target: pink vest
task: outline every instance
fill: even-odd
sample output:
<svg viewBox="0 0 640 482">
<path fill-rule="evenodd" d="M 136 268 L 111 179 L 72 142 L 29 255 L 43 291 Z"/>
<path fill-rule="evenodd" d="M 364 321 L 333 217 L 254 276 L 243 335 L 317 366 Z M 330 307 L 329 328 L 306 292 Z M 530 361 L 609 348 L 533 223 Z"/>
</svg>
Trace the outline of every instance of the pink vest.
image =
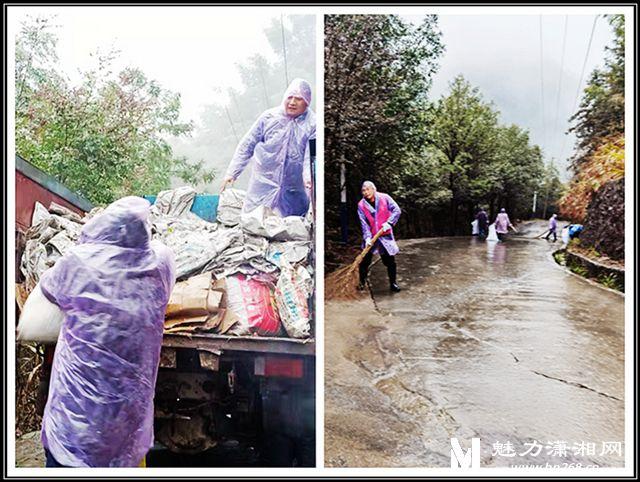
<svg viewBox="0 0 640 482">
<path fill-rule="evenodd" d="M 363 198 L 359 203 L 360 208 L 364 213 L 370 228 L 374 236 L 380 229 L 383 224 L 388 221 L 390 214 L 388 207 L 388 201 L 386 197 L 381 195 L 377 195 L 378 206 L 374 217 L 367 206 L 368 202 Z M 391 233 L 391 228 L 383 233 L 383 235 L 387 235 Z"/>
</svg>

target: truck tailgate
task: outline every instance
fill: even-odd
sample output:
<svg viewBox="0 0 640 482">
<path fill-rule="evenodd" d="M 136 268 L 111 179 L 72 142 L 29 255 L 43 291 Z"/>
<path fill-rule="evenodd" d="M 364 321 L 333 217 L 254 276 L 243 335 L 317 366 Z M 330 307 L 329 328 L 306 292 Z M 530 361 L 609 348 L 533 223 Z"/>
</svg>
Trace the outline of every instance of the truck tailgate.
<svg viewBox="0 0 640 482">
<path fill-rule="evenodd" d="M 314 338 L 302 339 L 271 337 L 247 336 L 230 336 L 214 334 L 165 334 L 163 338 L 163 347 L 174 348 L 190 348 L 215 352 L 234 351 L 242 351 L 279 354 L 310 355 L 315 355 L 315 342 Z"/>
</svg>

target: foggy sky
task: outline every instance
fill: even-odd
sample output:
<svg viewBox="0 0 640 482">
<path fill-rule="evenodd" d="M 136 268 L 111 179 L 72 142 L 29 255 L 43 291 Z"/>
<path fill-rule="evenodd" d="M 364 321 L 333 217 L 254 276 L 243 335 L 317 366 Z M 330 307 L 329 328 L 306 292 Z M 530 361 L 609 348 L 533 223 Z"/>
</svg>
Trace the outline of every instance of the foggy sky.
<svg viewBox="0 0 640 482">
<path fill-rule="evenodd" d="M 448 83 L 460 73 L 474 86 L 479 88 L 485 99 L 493 102 L 501 114 L 501 121 L 508 124 L 513 123 L 530 130 L 532 142 L 542 147 L 546 162 L 554 158 L 562 177 L 566 180 L 566 159 L 573 151 L 575 137 L 563 135 L 568 127 L 568 119 L 574 112 L 574 102 L 594 17 L 590 15 L 570 15 L 568 19 L 564 60 L 561 77 L 562 50 L 565 15 L 542 16 L 543 62 L 540 61 L 540 15 L 487 15 L 463 16 L 441 15 L 439 21 L 446 50 L 440 62 L 440 69 L 434 78 L 431 97 L 435 99 L 448 92 Z M 613 35 L 606 19 L 598 17 L 580 91 L 584 88 L 595 66 L 604 66 L 604 47 L 612 43 Z M 544 78 L 544 122 L 541 90 L 541 65 Z"/>
<path fill-rule="evenodd" d="M 235 65 L 259 52 L 270 58 L 272 52 L 264 46 L 268 43 L 263 31 L 274 18 L 281 18 L 278 11 L 253 9 L 251 14 L 244 9 L 228 9 L 217 7 L 57 7 L 9 7 L 10 25 L 18 31 L 21 23 L 29 15 L 57 15 L 54 24 L 61 26 L 56 31 L 59 38 L 57 50 L 60 58 L 60 67 L 74 81 L 79 81 L 78 69 L 85 70 L 96 64 L 91 54 L 99 50 L 104 52 L 113 47 L 122 51 L 114 64 L 115 71 L 128 66 L 138 67 L 151 79 L 158 81 L 162 87 L 181 94 L 181 120 L 198 122 L 203 105 L 226 99 L 226 89 L 238 85 L 240 77 Z"/>
<path fill-rule="evenodd" d="M 181 8 L 159 7 L 8 7 L 10 32 L 19 28 L 19 22 L 29 14 L 57 14 L 60 66 L 73 79 L 78 79 L 78 69 L 88 69 L 94 61 L 90 54 L 100 48 L 103 52 L 112 46 L 122 51 L 114 67 L 137 66 L 167 89 L 180 93 L 182 103 L 181 118 L 198 124 L 204 107 L 212 103 L 226 102 L 226 88 L 237 86 L 240 78 L 236 67 L 255 53 L 261 53 L 271 60 L 274 54 L 268 47 L 264 30 L 279 13 L 269 8 L 250 15 L 244 10 L 200 7 Z M 542 146 L 546 161 L 554 159 L 562 174 L 574 145 L 574 136 L 564 134 L 568 127 L 568 119 L 574 112 L 576 93 L 594 17 L 590 15 L 570 15 L 568 19 L 563 69 L 560 73 L 565 15 L 542 16 L 543 63 L 540 58 L 540 15 L 439 15 L 439 22 L 446 50 L 439 62 L 441 66 L 434 78 L 431 97 L 435 99 L 447 92 L 449 82 L 460 73 L 482 92 L 486 100 L 492 101 L 500 112 L 502 123 L 514 123 L 531 131 L 532 142 Z M 599 17 L 597 22 L 580 90 L 584 87 L 594 67 L 604 65 L 604 47 L 614 38 L 606 19 Z M 541 66 L 544 77 L 544 102 L 541 101 Z M 419 17 L 405 17 L 416 22 Z"/>
</svg>

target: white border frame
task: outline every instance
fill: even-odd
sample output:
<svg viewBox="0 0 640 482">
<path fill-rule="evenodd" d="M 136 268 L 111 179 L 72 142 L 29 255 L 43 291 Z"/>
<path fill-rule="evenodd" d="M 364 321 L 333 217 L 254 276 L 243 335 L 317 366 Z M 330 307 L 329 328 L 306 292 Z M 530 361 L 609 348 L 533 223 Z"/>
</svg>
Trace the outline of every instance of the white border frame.
<svg viewBox="0 0 640 482">
<path fill-rule="evenodd" d="M 15 304 L 9 302 L 7 308 L 6 338 L 7 350 L 7 442 L 7 476 L 12 477 L 97 477 L 227 477 L 364 477 L 513 476 L 564 477 L 595 476 L 633 476 L 634 470 L 634 381 L 635 327 L 633 297 L 627 295 L 625 302 L 625 468 L 577 469 L 532 469 L 482 468 L 478 470 L 456 470 L 448 468 L 324 468 L 324 281 L 324 230 L 317 229 L 316 240 L 316 318 L 316 441 L 317 468 L 278 469 L 262 468 L 156 468 L 134 469 L 67 469 L 15 468 L 15 349 L 13 323 L 15 319 Z M 628 295 L 635 292 L 634 224 L 635 216 L 634 195 L 635 167 L 635 105 L 633 80 L 635 55 L 634 33 L 636 29 L 633 6 L 598 7 L 594 6 L 431 6 L 426 4 L 421 6 L 288 6 L 284 7 L 262 6 L 250 6 L 252 12 L 269 10 L 280 13 L 317 15 L 316 24 L 317 108 L 318 120 L 317 147 L 317 180 L 316 227 L 324 226 L 324 165 L 323 144 L 324 20 L 324 14 L 352 14 L 356 13 L 418 15 L 427 14 L 450 15 L 593 15 L 603 13 L 625 13 L 626 35 L 626 84 L 625 88 L 626 162 L 626 224 L 625 239 L 626 267 L 625 284 Z M 7 274 L 13 273 L 15 268 L 15 238 L 8 232 L 15 224 L 15 167 L 14 110 L 7 111 L 7 250 Z M 13 71 L 15 56 L 15 29 L 7 22 L 7 106 L 13 105 L 15 90 Z M 7 276 L 7 300 L 11 300 L 15 289 L 14 276 Z M 244 6 L 215 6 L 217 11 L 236 11 Z M 8 16 L 13 8 L 29 8 L 24 6 L 6 6 Z"/>
</svg>

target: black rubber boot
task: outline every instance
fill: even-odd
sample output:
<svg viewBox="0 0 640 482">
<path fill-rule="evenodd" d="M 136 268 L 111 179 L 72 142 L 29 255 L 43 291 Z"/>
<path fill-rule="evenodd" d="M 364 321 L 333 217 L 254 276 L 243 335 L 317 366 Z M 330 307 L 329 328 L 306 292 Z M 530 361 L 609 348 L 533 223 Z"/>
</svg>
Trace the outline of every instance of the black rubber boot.
<svg viewBox="0 0 640 482">
<path fill-rule="evenodd" d="M 392 283 L 390 286 L 390 290 L 393 292 L 400 292 L 401 290 L 401 289 L 396 283 Z"/>
</svg>

